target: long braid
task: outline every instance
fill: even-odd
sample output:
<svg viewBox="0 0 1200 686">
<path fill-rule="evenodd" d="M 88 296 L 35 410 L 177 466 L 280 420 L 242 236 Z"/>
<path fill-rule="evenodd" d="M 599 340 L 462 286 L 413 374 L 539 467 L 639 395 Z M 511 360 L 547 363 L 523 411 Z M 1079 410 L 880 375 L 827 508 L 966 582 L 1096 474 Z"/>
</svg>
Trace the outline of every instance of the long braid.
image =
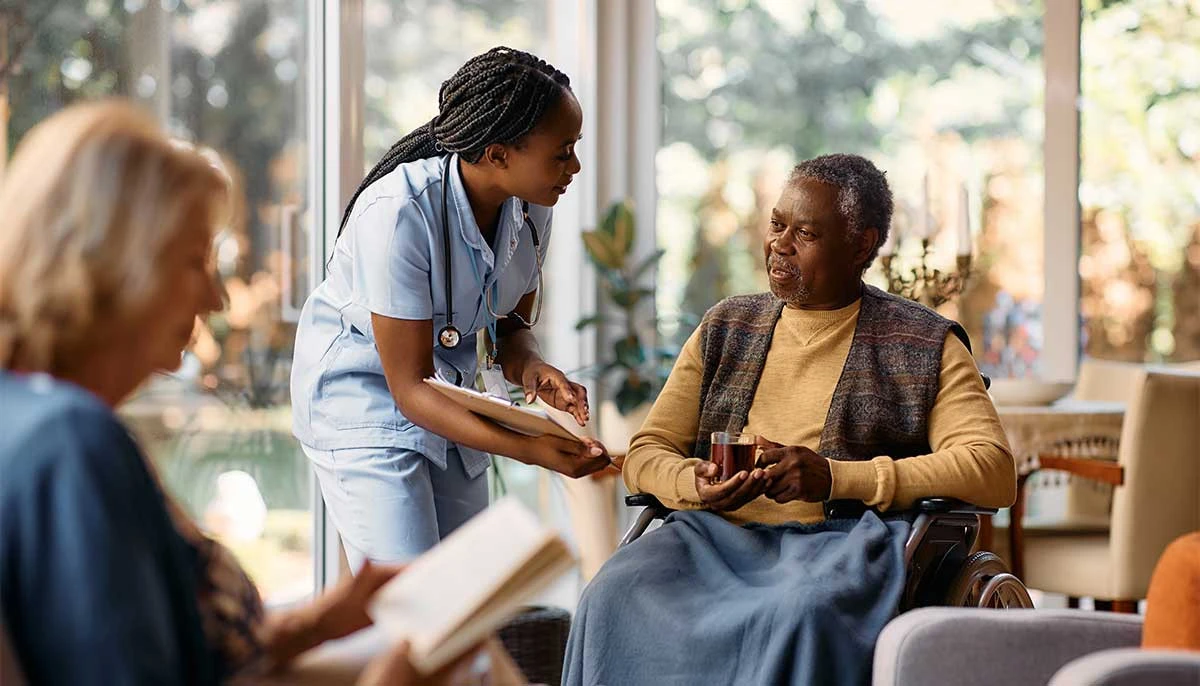
<svg viewBox="0 0 1200 686">
<path fill-rule="evenodd" d="M 532 54 L 505 47 L 496 47 L 467 61 L 451 78 L 442 83 L 439 93 L 439 113 L 428 123 L 419 127 L 396 142 L 366 176 L 345 208 L 338 234 L 342 233 L 357 199 L 366 188 L 405 163 L 449 153 L 456 153 L 470 163 L 478 162 L 488 145 L 515 143 L 530 132 L 570 86 L 569 77 Z"/>
</svg>

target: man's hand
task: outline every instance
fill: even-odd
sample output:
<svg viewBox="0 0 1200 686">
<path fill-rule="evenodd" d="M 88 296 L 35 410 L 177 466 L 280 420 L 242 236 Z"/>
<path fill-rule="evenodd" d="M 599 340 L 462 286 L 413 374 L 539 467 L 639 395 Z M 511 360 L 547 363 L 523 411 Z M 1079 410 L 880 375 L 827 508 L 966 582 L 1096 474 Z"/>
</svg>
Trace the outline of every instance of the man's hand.
<svg viewBox="0 0 1200 686">
<path fill-rule="evenodd" d="M 715 511 L 730 511 L 738 509 L 763 494 L 767 484 L 767 473 L 762 469 L 755 469 L 749 472 L 742 470 L 724 482 L 714 483 L 714 479 L 720 475 L 720 467 L 712 462 L 704 461 L 695 466 L 695 483 L 701 500 L 708 509 Z"/>
<path fill-rule="evenodd" d="M 763 449 L 757 464 L 766 466 L 767 482 L 765 495 L 780 504 L 796 500 L 811 502 L 821 502 L 829 499 L 831 494 L 832 478 L 828 460 L 809 448 L 798 446 L 783 446 L 759 436 L 758 443 Z"/>
</svg>

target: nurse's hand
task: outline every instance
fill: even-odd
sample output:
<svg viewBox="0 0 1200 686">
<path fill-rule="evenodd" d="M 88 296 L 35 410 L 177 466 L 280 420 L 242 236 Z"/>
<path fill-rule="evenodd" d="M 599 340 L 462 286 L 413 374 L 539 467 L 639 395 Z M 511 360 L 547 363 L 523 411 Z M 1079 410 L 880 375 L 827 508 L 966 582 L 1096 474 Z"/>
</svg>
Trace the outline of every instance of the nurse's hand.
<svg viewBox="0 0 1200 686">
<path fill-rule="evenodd" d="M 530 453 L 526 462 L 546 468 L 572 478 L 579 478 L 603 469 L 612 463 L 603 445 L 592 439 L 582 439 L 583 443 L 548 435 L 544 435 L 530 440 Z"/>
<path fill-rule="evenodd" d="M 584 426 L 591 416 L 586 390 L 582 385 L 570 381 L 561 371 L 545 362 L 539 361 L 527 366 L 522 372 L 521 382 L 527 402 L 532 402 L 535 396 L 555 408 L 572 414 L 579 425 Z"/>
</svg>

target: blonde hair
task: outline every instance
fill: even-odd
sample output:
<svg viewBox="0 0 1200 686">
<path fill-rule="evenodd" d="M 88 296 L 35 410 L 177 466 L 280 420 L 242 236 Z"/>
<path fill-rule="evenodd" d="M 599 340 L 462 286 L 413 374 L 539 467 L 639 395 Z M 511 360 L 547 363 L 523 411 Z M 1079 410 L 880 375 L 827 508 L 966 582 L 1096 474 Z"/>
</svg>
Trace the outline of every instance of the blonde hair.
<svg viewBox="0 0 1200 686">
<path fill-rule="evenodd" d="M 22 139 L 0 185 L 0 368 L 55 373 L 91 340 L 99 326 L 119 325 L 142 310 L 160 277 L 160 257 L 180 232 L 196 224 L 185 220 L 194 212 L 205 212 L 209 220 L 218 222 L 228 203 L 228 182 L 216 165 L 187 146 L 173 144 L 149 115 L 128 102 L 112 100 L 69 107 L 36 126 Z"/>
</svg>

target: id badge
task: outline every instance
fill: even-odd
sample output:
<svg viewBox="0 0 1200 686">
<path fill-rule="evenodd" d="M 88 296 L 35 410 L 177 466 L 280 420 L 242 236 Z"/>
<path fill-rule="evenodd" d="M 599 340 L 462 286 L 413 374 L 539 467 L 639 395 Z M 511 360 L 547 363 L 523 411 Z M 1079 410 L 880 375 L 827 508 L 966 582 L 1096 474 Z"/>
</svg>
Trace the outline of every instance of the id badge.
<svg viewBox="0 0 1200 686">
<path fill-rule="evenodd" d="M 492 364 L 484 366 L 480 373 L 482 378 L 485 392 L 490 395 L 506 400 L 510 399 L 507 383 L 503 376 L 501 366 Z"/>
</svg>

